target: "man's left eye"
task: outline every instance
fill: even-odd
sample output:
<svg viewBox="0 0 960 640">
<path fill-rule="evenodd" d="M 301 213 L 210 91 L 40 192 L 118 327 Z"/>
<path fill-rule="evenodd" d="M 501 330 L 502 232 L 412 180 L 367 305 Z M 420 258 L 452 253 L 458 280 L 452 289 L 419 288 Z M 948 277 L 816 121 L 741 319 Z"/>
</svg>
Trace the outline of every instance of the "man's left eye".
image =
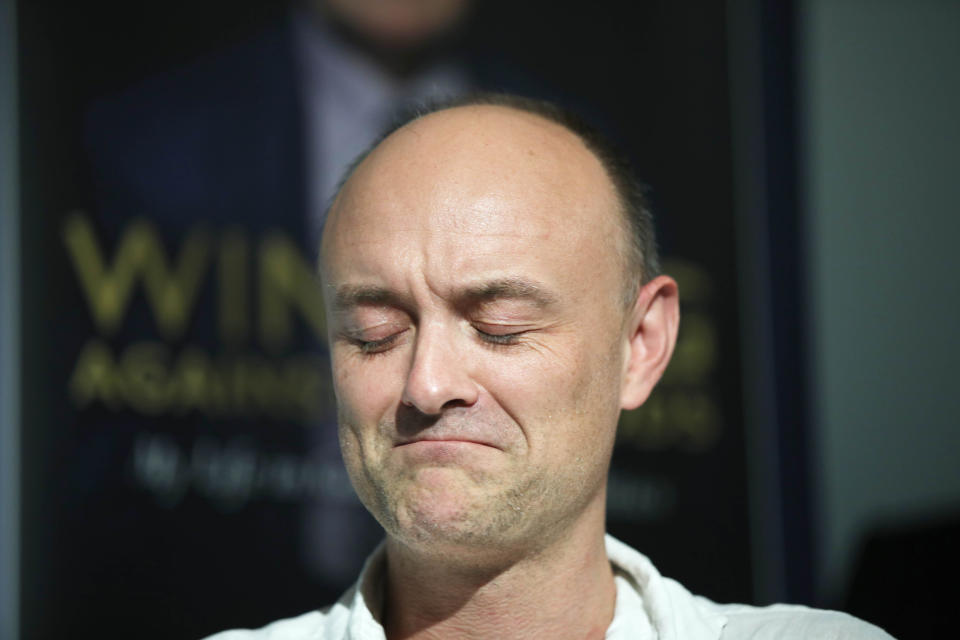
<svg viewBox="0 0 960 640">
<path fill-rule="evenodd" d="M 480 329 L 476 328 L 477 333 L 484 342 L 497 345 L 510 345 L 519 343 L 521 337 L 526 331 L 521 331 L 512 333 L 500 334 L 487 332 Z"/>
</svg>

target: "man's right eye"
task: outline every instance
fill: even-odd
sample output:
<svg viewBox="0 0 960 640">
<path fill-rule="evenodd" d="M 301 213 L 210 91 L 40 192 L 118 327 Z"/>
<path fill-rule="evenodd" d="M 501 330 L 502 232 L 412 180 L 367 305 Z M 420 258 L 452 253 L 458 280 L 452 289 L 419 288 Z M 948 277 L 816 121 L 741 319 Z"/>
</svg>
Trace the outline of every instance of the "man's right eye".
<svg viewBox="0 0 960 640">
<path fill-rule="evenodd" d="M 403 332 L 398 332 L 377 340 L 366 340 L 356 337 L 348 337 L 349 341 L 357 347 L 364 355 L 372 355 L 384 352 L 393 346 L 395 342 L 399 339 Z"/>
</svg>

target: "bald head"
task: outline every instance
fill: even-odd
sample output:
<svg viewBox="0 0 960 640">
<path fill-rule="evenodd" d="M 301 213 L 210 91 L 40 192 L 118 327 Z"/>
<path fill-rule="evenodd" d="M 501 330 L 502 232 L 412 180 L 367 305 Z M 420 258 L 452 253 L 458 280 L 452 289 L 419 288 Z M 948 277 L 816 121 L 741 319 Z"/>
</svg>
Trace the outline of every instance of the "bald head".
<svg viewBox="0 0 960 640">
<path fill-rule="evenodd" d="M 569 206 L 550 212 L 553 219 L 564 224 L 587 224 L 585 230 L 604 234 L 621 262 L 623 299 L 626 305 L 633 304 L 639 285 L 657 275 L 659 268 L 651 218 L 641 184 L 634 176 L 630 167 L 600 134 L 572 114 L 545 102 L 499 94 L 482 94 L 435 106 L 385 133 L 348 171 L 328 214 L 327 231 L 334 225 L 345 204 L 358 197 L 355 175 L 384 170 L 405 173 L 410 184 L 422 176 L 438 185 L 441 179 L 453 179 L 463 188 L 465 176 L 441 175 L 439 168 L 468 167 L 471 174 L 478 176 L 502 176 L 495 181 L 502 188 L 553 190 L 560 194 L 564 187 L 592 194 L 596 205 L 602 205 L 606 220 L 577 220 Z M 472 193 L 478 203 L 486 198 L 484 193 Z M 521 184 L 521 174 L 530 180 Z M 329 235 L 325 232 L 324 253 Z M 615 232 L 607 234 L 611 223 Z"/>
</svg>

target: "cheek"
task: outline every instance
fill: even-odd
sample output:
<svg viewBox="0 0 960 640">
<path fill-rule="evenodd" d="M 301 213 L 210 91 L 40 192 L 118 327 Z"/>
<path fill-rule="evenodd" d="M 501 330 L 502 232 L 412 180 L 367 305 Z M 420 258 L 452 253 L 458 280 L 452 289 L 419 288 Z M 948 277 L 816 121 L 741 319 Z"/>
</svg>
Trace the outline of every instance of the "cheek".
<svg viewBox="0 0 960 640">
<path fill-rule="evenodd" d="M 551 419 L 579 409 L 584 403 L 587 389 L 597 372 L 581 351 L 542 348 L 514 357 L 489 359 L 482 369 L 485 380 L 484 384 L 504 408 L 519 421 Z"/>
<path fill-rule="evenodd" d="M 401 396 L 404 377 L 403 368 L 389 356 L 379 356 L 372 360 L 365 360 L 363 356 L 335 352 L 333 359 L 333 385 L 342 422 L 358 426 L 379 422 L 385 414 L 395 407 Z"/>
<path fill-rule="evenodd" d="M 520 424 L 533 451 L 554 452 L 562 451 L 577 458 L 584 448 L 606 448 L 613 437 L 619 412 L 619 351 L 613 345 L 595 346 L 580 343 L 562 352 L 558 349 L 545 350 L 504 362 L 487 363 L 484 368 L 487 388 L 505 412 Z"/>
</svg>

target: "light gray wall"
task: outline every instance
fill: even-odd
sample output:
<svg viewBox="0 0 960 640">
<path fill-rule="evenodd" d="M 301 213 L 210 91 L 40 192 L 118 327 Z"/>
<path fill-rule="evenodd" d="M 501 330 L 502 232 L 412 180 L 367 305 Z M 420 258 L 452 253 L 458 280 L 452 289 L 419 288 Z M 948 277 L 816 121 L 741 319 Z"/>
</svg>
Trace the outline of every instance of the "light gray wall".
<svg viewBox="0 0 960 640">
<path fill-rule="evenodd" d="M 960 2 L 953 0 L 800 0 L 800 12 L 806 184 L 809 223 L 810 315 L 813 343 L 812 388 L 816 404 L 813 414 L 817 428 L 814 478 L 818 485 L 821 588 L 827 596 L 841 589 L 859 536 L 871 524 L 929 513 L 943 507 L 960 508 L 960 196 Z"/>
</svg>

